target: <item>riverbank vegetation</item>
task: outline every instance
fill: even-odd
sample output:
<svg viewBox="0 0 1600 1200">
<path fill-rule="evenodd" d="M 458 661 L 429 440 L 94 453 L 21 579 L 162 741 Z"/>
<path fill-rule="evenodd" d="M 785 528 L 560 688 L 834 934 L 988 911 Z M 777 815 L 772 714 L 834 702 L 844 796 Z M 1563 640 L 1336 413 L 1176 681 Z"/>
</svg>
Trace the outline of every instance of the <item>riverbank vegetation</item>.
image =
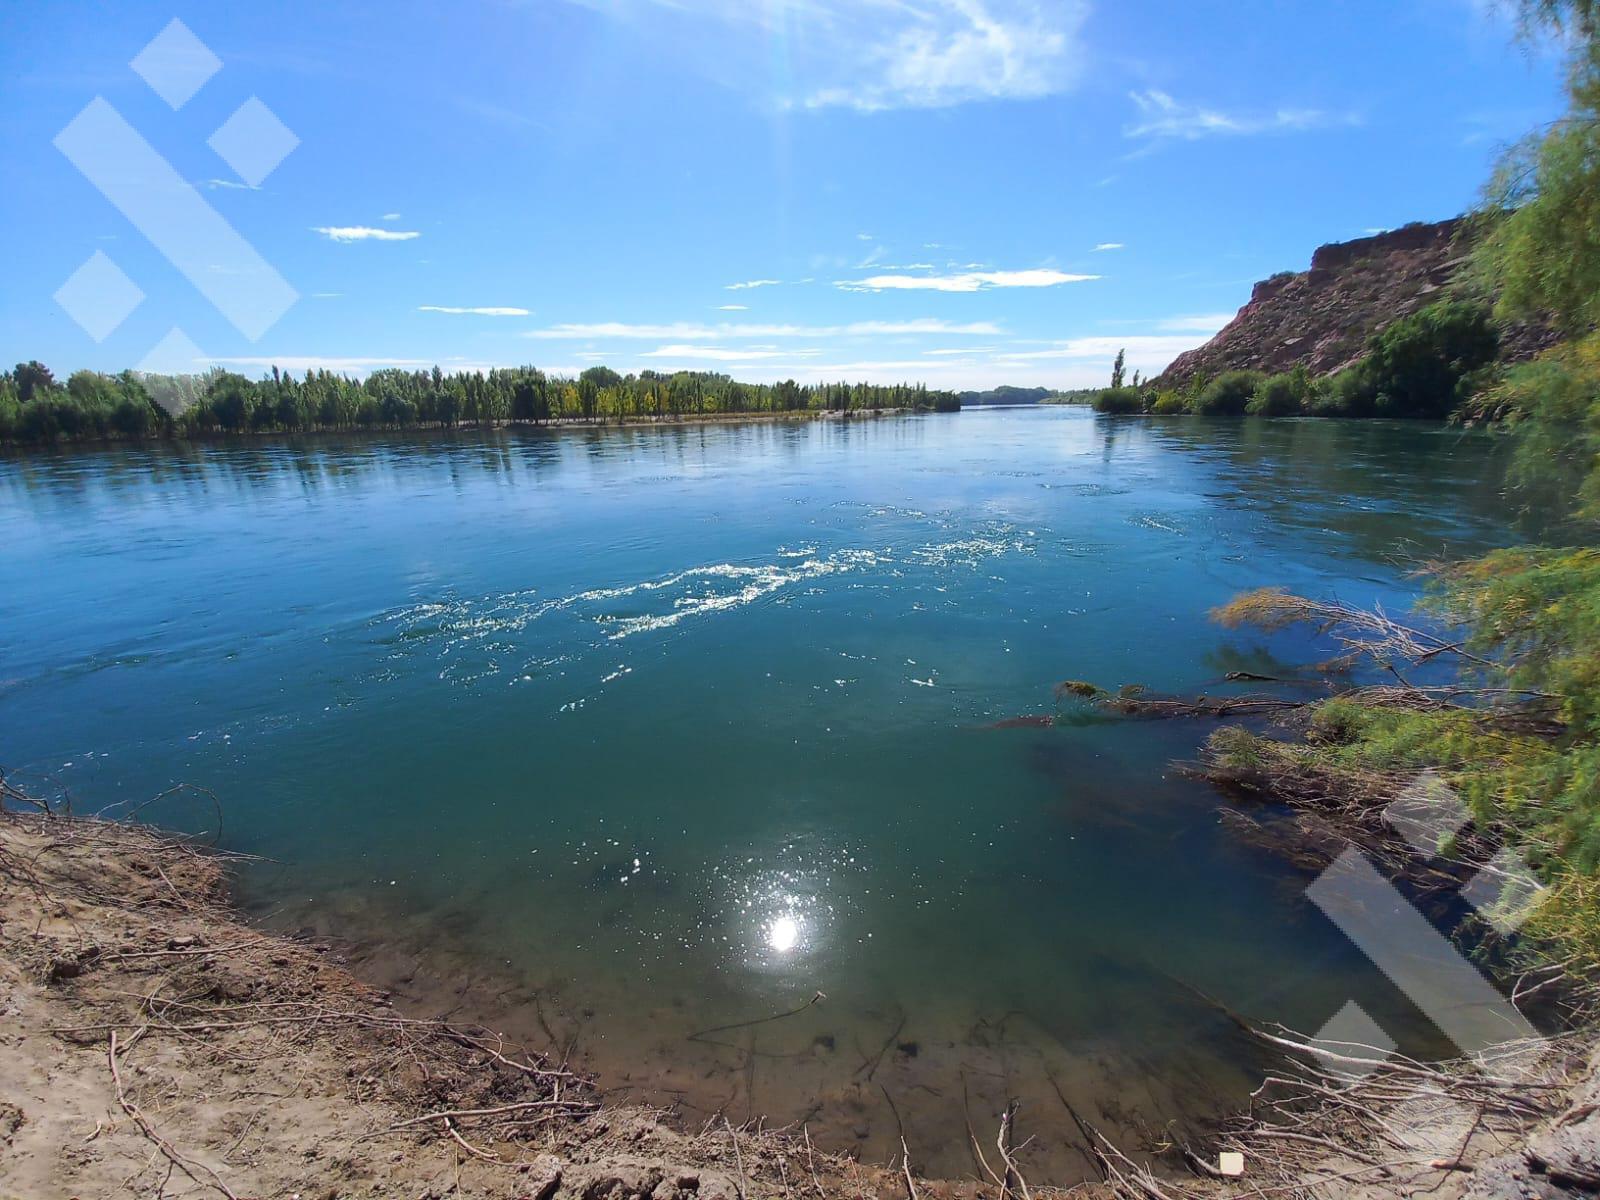
<svg viewBox="0 0 1600 1200">
<path fill-rule="evenodd" d="M 436 366 L 431 371 L 377 370 L 362 381 L 323 370 L 298 376 L 276 369 L 257 381 L 219 368 L 201 375 L 160 375 L 131 371 L 110 375 L 79 369 L 62 385 L 43 364 L 28 361 L 0 374 L 0 443 L 41 444 L 121 438 L 170 438 L 222 433 L 434 428 L 513 423 L 598 423 L 806 413 L 871 413 L 895 410 L 952 412 L 961 407 L 957 395 L 917 385 L 742 383 L 723 375 L 697 372 L 620 374 L 603 366 L 591 367 L 574 379 L 548 375 L 533 366 L 446 374 Z"/>
<path fill-rule="evenodd" d="M 1473 867 L 1514 862 L 1533 868 L 1541 890 L 1502 888 L 1502 925 L 1519 927 L 1521 958 L 1559 964 L 1571 976 L 1600 976 L 1600 547 L 1600 334 L 1589 332 L 1600 309 L 1600 6 L 1590 0 L 1525 0 L 1527 21 L 1556 29 L 1573 47 L 1568 117 L 1517 151 L 1490 188 L 1490 208 L 1511 210 L 1480 245 L 1479 268 L 1505 319 L 1543 313 L 1571 335 L 1567 342 L 1476 387 L 1463 411 L 1502 420 L 1517 438 L 1513 485 L 1561 502 L 1565 518 L 1551 544 L 1514 546 L 1470 561 L 1430 565 L 1420 633 L 1382 618 L 1268 589 L 1244 595 L 1214 614 L 1225 624 L 1272 629 L 1299 623 L 1333 636 L 1381 671 L 1386 686 L 1354 690 L 1303 709 L 1299 738 L 1286 739 L 1237 729 L 1218 731 L 1207 748 L 1206 768 L 1219 782 L 1252 779 L 1267 792 L 1325 807 L 1340 805 L 1372 818 L 1423 775 L 1448 786 L 1472 814 Z M 1379 395 L 1435 404 L 1460 391 L 1491 353 L 1485 316 L 1453 301 L 1380 338 L 1361 368 L 1360 395 L 1381 380 Z M 1246 407 L 1305 385 L 1257 380 Z M 1424 687 L 1407 680 L 1444 663 L 1454 670 L 1444 682 Z M 1359 391 L 1336 381 L 1333 394 Z M 1230 405 L 1245 388 L 1234 380 Z"/>
<path fill-rule="evenodd" d="M 1280 374 L 1234 369 L 1209 378 L 1197 375 L 1182 389 L 1114 384 L 1092 397 L 1094 410 L 1108 414 L 1150 413 L 1154 415 L 1368 417 L 1444 419 L 1459 413 L 1472 398 L 1503 381 L 1495 366 L 1499 340 L 1488 303 L 1476 299 L 1454 298 L 1439 301 L 1398 320 L 1370 339 L 1365 355 L 1354 364 L 1328 377 L 1312 377 L 1302 366 Z"/>
</svg>

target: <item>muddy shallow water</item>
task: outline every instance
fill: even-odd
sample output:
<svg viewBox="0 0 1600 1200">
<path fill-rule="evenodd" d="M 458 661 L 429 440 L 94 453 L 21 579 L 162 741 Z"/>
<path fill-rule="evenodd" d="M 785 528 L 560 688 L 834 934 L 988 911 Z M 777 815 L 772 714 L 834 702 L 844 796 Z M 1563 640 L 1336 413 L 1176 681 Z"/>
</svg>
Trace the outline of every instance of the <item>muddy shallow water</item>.
<svg viewBox="0 0 1600 1200">
<path fill-rule="evenodd" d="M 1183 1132 L 1241 1100 L 1260 1078 L 1259 1062 L 1215 1005 L 1311 1030 L 1354 998 L 1408 1051 L 1443 1052 L 1442 1039 L 1301 895 L 1309 879 L 1228 837 L 1210 794 L 1168 771 L 1207 731 L 1186 723 L 1039 725 L 1064 677 L 1220 693 L 1227 670 L 1274 672 L 1319 653 L 1299 637 L 1226 633 L 1206 623 L 1206 608 L 1264 583 L 1403 609 L 1415 560 L 1514 541 L 1492 438 L 1416 424 L 1097 419 L 1076 410 L 1034 409 L 793 426 L 496 433 L 114 450 L 0 459 L 0 762 L 90 810 L 190 781 L 221 800 L 223 844 L 273 859 L 244 872 L 244 900 L 273 926 L 317 929 L 412 1005 L 478 1014 L 598 1070 L 607 1086 L 706 1115 L 805 1122 L 817 1140 L 887 1158 L 903 1133 L 923 1170 L 971 1173 L 969 1124 L 985 1142 L 1012 1097 L 1038 1178 L 1075 1179 L 1087 1169 L 1071 1110 L 1129 1140 L 1171 1126 Z M 209 799 L 188 793 L 145 814 L 201 829 L 216 825 Z"/>
</svg>

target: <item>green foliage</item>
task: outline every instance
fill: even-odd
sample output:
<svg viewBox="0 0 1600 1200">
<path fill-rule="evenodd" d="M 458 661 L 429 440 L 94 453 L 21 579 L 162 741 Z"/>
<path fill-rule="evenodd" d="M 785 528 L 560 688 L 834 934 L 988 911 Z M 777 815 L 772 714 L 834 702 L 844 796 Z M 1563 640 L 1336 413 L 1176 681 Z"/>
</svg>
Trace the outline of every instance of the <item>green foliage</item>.
<svg viewBox="0 0 1600 1200">
<path fill-rule="evenodd" d="M 13 378 L 7 374 L 0 376 L 0 442 L 10 441 L 16 438 L 21 415 L 21 404 Z"/>
<path fill-rule="evenodd" d="M 1584 547 L 1555 549 L 1520 547 L 1500 551 L 1447 569 L 1439 577 L 1429 604 L 1436 613 L 1469 631 L 1468 647 L 1500 664 L 1497 674 L 1508 686 L 1561 697 L 1561 718 L 1575 735 L 1600 740 L 1600 550 Z"/>
<path fill-rule="evenodd" d="M 1600 333 L 1555 347 L 1533 360 L 1508 369 L 1500 380 L 1476 398 L 1472 415 L 1502 421 L 1518 435 L 1510 478 L 1526 496 L 1547 509 L 1576 497 L 1575 516 L 1586 523 L 1600 520 L 1600 473 L 1593 470 L 1600 459 Z"/>
<path fill-rule="evenodd" d="M 1299 415 L 1304 411 L 1311 392 L 1309 376 L 1303 366 L 1297 366 L 1293 372 L 1274 375 L 1262 380 L 1245 408 L 1248 414 L 1271 417 Z"/>
<path fill-rule="evenodd" d="M 1113 364 L 1110 389 L 1114 391 L 1123 389 L 1125 380 L 1125 350 L 1119 348 Z"/>
<path fill-rule="evenodd" d="M 1467 415 L 1502 419 L 1517 435 L 1513 484 L 1569 508 L 1577 537 L 1566 546 L 1516 547 L 1436 570 L 1426 604 L 1461 649 L 1462 684 L 1476 700 L 1462 708 L 1398 707 L 1356 694 L 1317 705 L 1303 743 L 1284 743 L 1233 730 L 1212 746 L 1220 761 L 1343 782 L 1403 779 L 1424 768 L 1438 772 L 1466 800 L 1480 832 L 1510 844 L 1538 870 L 1546 884 L 1522 930 L 1523 942 L 1547 948 L 1578 972 L 1600 975 L 1600 553 L 1593 536 L 1600 513 L 1600 334 L 1590 332 L 1600 321 L 1600 0 L 1521 0 L 1526 23 L 1557 28 L 1571 54 L 1567 116 L 1508 156 L 1490 186 L 1476 255 L 1483 280 L 1502 317 L 1548 318 L 1572 337 L 1568 343 L 1509 370 L 1470 399 Z M 1455 299 L 1397 321 L 1375 339 L 1365 360 L 1332 379 L 1308 410 L 1337 415 L 1441 416 L 1454 412 L 1497 350 L 1484 308 Z M 1220 612 L 1224 620 L 1271 623 L 1296 610 L 1292 597 L 1268 590 L 1245 595 Z M 1539 708 L 1541 722 L 1528 722 L 1518 707 L 1531 702 Z"/>
<path fill-rule="evenodd" d="M 1222 373 L 1203 388 L 1194 398 L 1190 406 L 1191 411 L 1199 415 L 1243 415 L 1256 391 L 1265 377 L 1260 371 L 1234 370 Z"/>
<path fill-rule="evenodd" d="M 1514 318 L 1552 314 L 1568 333 L 1580 333 L 1600 320 L 1600 124 L 1587 101 L 1572 120 L 1559 123 L 1546 135 L 1520 147 L 1503 162 L 1488 192 L 1492 211 L 1512 210 L 1504 220 L 1489 220 L 1489 230 L 1477 250 L 1479 263 L 1500 292 L 1498 308 L 1503 317 Z"/>
<path fill-rule="evenodd" d="M 299 378 L 275 369 L 259 381 L 218 369 L 201 376 L 161 376 L 128 371 L 114 377 L 79 370 L 61 387 L 41 364 L 28 362 L 0 376 L 0 441 L 42 443 L 60 440 L 275 431 L 291 432 L 359 428 L 452 427 L 462 423 L 612 421 L 791 412 L 875 412 L 887 409 L 958 412 L 960 397 L 920 385 L 800 384 L 747 385 L 721 375 L 688 372 L 621 376 L 606 367 L 589 368 L 576 380 L 551 377 L 531 367 L 446 375 L 437 366 L 430 371 L 379 370 L 361 382 L 320 370 Z"/>
<path fill-rule="evenodd" d="M 34 398 L 36 394 L 47 395 L 56 389 L 55 381 L 49 369 L 34 360 L 24 363 L 18 363 L 11 374 L 21 402 L 26 403 Z"/>
<path fill-rule="evenodd" d="M 1139 389 L 1128 387 L 1115 387 L 1105 389 L 1096 394 L 1092 406 L 1097 413 L 1116 415 L 1140 413 L 1144 411 L 1144 395 Z"/>
<path fill-rule="evenodd" d="M 1367 357 L 1330 378 L 1322 389 L 1309 389 L 1305 402 L 1306 411 L 1317 416 L 1360 417 L 1443 418 L 1454 414 L 1467 396 L 1476 371 L 1495 360 L 1499 341 L 1485 307 L 1468 301 L 1446 299 L 1401 318 L 1370 339 Z"/>
<path fill-rule="evenodd" d="M 1454 412 L 1462 398 L 1461 383 L 1474 371 L 1493 361 L 1498 351 L 1498 337 L 1483 306 L 1467 301 L 1446 299 L 1396 321 L 1374 337 L 1364 367 L 1377 416 L 1443 418 Z"/>
<path fill-rule="evenodd" d="M 1371 417 L 1375 410 L 1375 393 L 1364 363 L 1339 372 L 1326 380 L 1323 386 L 1308 400 L 1307 411 L 1310 415 L 1325 417 Z"/>
<path fill-rule="evenodd" d="M 1187 411 L 1187 405 L 1182 395 L 1173 389 L 1166 389 L 1157 393 L 1150 407 L 1151 412 L 1158 415 L 1174 415 L 1183 413 Z"/>
</svg>

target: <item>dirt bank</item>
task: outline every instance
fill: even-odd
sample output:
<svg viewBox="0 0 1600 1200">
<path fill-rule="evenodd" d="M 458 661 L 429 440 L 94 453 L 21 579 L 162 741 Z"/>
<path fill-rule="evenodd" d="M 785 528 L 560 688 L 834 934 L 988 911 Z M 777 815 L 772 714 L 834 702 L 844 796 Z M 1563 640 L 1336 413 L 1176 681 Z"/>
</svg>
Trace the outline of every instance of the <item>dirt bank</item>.
<svg viewBox="0 0 1600 1200">
<path fill-rule="evenodd" d="M 545 1056 L 504 1042 L 481 1027 L 399 1017 L 384 995 L 356 980 L 327 948 L 262 933 L 238 921 L 227 903 L 225 861 L 141 827 L 5 813 L 0 830 L 0 1196 L 26 1198 L 140 1196 L 305 1197 L 585 1197 L 722 1198 L 801 1191 L 843 1195 L 904 1195 L 904 1178 L 807 1149 L 805 1140 L 719 1123 L 684 1131 L 650 1109 L 605 1105 L 592 1083 Z"/>
<path fill-rule="evenodd" d="M 226 859 L 137 826 L 5 812 L 0 828 L 0 1197 L 62 1197 L 535 1197 L 544 1200 L 878 1197 L 902 1200 L 1060 1195 L 1207 1200 L 1228 1196 L 1556 1197 L 1600 1194 L 1600 1083 L 1583 1036 L 1503 1048 L 1491 1062 L 1332 1064 L 1367 1073 L 1343 1080 L 1285 1044 L 1282 1070 L 1260 1093 L 1256 1110 L 1220 1127 L 1212 1145 L 1185 1147 L 1152 1131 L 1151 1166 L 1135 1165 L 1084 1126 L 1104 1180 L 1057 1192 L 1008 1171 L 1004 1130 L 972 1131 L 979 1169 L 970 1180 L 926 1181 L 900 1160 L 876 1167 L 814 1149 L 804 1129 L 769 1130 L 607 1102 L 599 1086 L 550 1054 L 514 1045 L 477 1025 L 399 1015 L 383 993 L 357 980 L 329 947 L 264 933 L 241 922 L 228 904 Z M 1245 1176 L 1229 1180 L 1213 1173 L 1221 1149 L 1245 1155 Z"/>
</svg>

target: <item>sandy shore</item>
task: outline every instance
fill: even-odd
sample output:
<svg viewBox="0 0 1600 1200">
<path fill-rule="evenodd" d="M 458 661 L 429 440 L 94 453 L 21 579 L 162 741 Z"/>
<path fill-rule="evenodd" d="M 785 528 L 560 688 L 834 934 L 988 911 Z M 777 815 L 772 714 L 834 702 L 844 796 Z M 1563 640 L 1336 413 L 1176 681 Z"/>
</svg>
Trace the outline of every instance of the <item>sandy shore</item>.
<svg viewBox="0 0 1600 1200">
<path fill-rule="evenodd" d="M 924 1180 L 901 1159 L 877 1167 L 816 1149 L 805 1131 L 702 1119 L 608 1100 L 600 1086 L 549 1051 L 515 1045 L 486 1028 L 449 1017 L 401 1016 L 384 993 L 357 979 L 329 946 L 252 929 L 229 905 L 227 860 L 139 826 L 5 812 L 0 823 L 0 1197 L 77 1197 L 496 1197 L 745 1200 L 836 1196 L 939 1200 L 1062 1195 L 1170 1200 L 1252 1196 L 1578 1197 L 1600 1192 L 1600 1084 L 1586 1034 L 1503 1049 L 1494 1064 L 1376 1065 L 1356 1081 L 1317 1073 L 1286 1055 L 1282 1080 L 1263 1091 L 1256 1113 L 1220 1122 L 1212 1145 L 1187 1148 L 1151 1130 L 1152 1165 L 1134 1164 L 1105 1142 L 1096 1162 L 1103 1180 L 1062 1190 L 1032 1185 L 1008 1169 L 1000 1130 L 971 1130 L 979 1168 L 969 1180 Z M 1217 1178 L 1213 1165 L 1224 1148 L 1245 1155 L 1243 1178 Z"/>
<path fill-rule="evenodd" d="M 831 1195 L 904 1195 L 894 1174 L 796 1146 L 793 1138 L 721 1123 L 685 1130 L 656 1110 L 607 1104 L 589 1079 L 472 1024 L 401 1017 L 382 994 L 354 978 L 328 948 L 261 932 L 239 921 L 228 904 L 225 861 L 140 827 L 5 813 L 0 827 L 0 1196 L 29 1198 L 138 1196 L 311 1197 L 650 1197 L 654 1200 L 725 1200 L 802 1188 Z"/>
</svg>

